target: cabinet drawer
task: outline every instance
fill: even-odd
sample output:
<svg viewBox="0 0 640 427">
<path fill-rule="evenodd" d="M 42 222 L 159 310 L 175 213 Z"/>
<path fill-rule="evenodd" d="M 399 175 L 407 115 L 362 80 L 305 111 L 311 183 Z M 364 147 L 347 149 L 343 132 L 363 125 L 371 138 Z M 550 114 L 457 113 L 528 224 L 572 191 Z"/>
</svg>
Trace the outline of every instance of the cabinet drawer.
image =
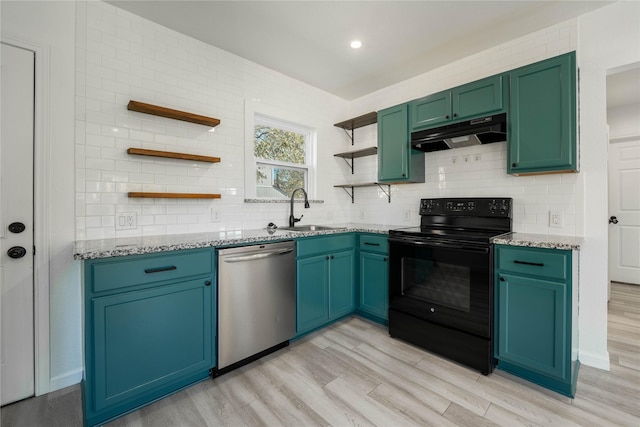
<svg viewBox="0 0 640 427">
<path fill-rule="evenodd" d="M 498 270 L 558 279 L 563 280 L 567 280 L 571 270 L 570 265 L 571 255 L 570 251 L 561 250 L 509 247 L 499 246 L 497 253 L 497 266 Z"/>
<path fill-rule="evenodd" d="M 362 251 L 372 252 L 384 254 L 388 253 L 388 235 L 361 235 L 359 241 L 359 249 Z"/>
<path fill-rule="evenodd" d="M 345 250 L 354 249 L 355 245 L 355 237 L 354 233 L 327 236 L 306 238 L 297 241 L 297 258 L 319 254 L 330 253 Z"/>
<path fill-rule="evenodd" d="M 113 259 L 106 261 L 101 260 L 90 265 L 91 269 L 93 288 L 93 292 L 101 292 L 133 286 L 211 273 L 212 269 L 212 258 L 210 249 L 193 252 L 189 251 L 181 252 L 172 252 L 159 255 L 147 255 Z"/>
</svg>

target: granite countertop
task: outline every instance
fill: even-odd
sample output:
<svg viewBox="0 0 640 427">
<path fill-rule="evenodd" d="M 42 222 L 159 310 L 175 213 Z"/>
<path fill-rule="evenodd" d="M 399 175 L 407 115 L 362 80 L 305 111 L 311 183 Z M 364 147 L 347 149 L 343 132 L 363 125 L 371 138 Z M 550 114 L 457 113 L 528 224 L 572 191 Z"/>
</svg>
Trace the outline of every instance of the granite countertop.
<svg viewBox="0 0 640 427">
<path fill-rule="evenodd" d="M 492 243 L 497 244 L 516 246 L 522 246 L 540 248 L 568 250 L 579 250 L 584 238 L 575 236 L 548 235 L 510 232 L 495 237 L 491 239 Z"/>
<path fill-rule="evenodd" d="M 170 235 L 130 237 L 76 241 L 74 247 L 74 259 L 81 260 L 102 258 L 179 250 L 255 243 L 258 242 L 283 240 L 304 237 L 352 232 L 365 232 L 385 234 L 391 229 L 407 227 L 407 225 L 402 226 L 348 223 L 350 224 L 329 224 L 334 229 L 328 230 L 301 232 L 276 229 L 272 230 L 264 229 L 238 230 Z"/>
</svg>

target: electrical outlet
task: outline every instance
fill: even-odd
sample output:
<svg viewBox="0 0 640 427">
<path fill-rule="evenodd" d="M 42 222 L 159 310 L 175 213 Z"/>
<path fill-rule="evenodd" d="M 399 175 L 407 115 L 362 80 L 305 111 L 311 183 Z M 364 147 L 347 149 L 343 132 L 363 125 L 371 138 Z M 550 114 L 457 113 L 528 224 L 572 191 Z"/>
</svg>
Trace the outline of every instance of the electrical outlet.
<svg viewBox="0 0 640 427">
<path fill-rule="evenodd" d="M 403 220 L 405 221 L 409 221 L 411 218 L 411 213 L 410 209 L 408 209 L 403 211 Z"/>
<path fill-rule="evenodd" d="M 327 209 L 327 214 L 326 216 L 327 220 L 332 220 L 333 218 L 333 212 L 330 208 L 328 211 Z"/>
<path fill-rule="evenodd" d="M 451 159 L 451 160 L 453 164 L 457 163 L 458 159 L 456 156 L 453 156 Z"/>
<path fill-rule="evenodd" d="M 464 162 L 467 163 L 471 160 L 470 159 L 468 155 L 465 155 L 463 158 Z"/>
<path fill-rule="evenodd" d="M 556 228 L 560 228 L 563 226 L 562 221 L 562 212 L 560 211 L 549 211 L 549 226 L 552 227 Z"/>
<path fill-rule="evenodd" d="M 214 222 L 219 222 L 221 219 L 221 215 L 220 211 L 216 209 L 212 209 L 211 212 L 211 221 Z"/>
<path fill-rule="evenodd" d="M 137 228 L 137 216 L 136 212 L 125 212 L 121 213 L 116 213 L 116 230 L 132 230 Z"/>
<path fill-rule="evenodd" d="M 360 219 L 364 219 L 365 218 L 365 214 L 364 210 L 360 210 L 359 213 L 359 217 Z"/>
<path fill-rule="evenodd" d="M 481 160 L 481 154 L 477 153 L 476 155 L 475 153 L 473 158 L 475 162 L 477 162 Z"/>
</svg>

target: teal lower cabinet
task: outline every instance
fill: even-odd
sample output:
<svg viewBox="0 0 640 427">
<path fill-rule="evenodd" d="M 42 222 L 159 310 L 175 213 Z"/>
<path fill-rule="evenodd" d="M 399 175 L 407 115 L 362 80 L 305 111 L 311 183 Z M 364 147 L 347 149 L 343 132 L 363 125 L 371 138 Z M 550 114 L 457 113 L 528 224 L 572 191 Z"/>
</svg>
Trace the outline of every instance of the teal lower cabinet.
<svg viewBox="0 0 640 427">
<path fill-rule="evenodd" d="M 359 296 L 357 313 L 370 319 L 386 325 L 388 322 L 388 248 L 387 235 L 381 235 L 361 234 L 359 238 Z"/>
<path fill-rule="evenodd" d="M 212 251 L 207 249 L 84 261 L 85 311 L 85 376 L 82 384 L 85 424 L 89 426 L 99 425 L 208 377 L 210 370 L 215 364 L 215 296 Z"/>
<path fill-rule="evenodd" d="M 495 352 L 499 368 L 570 397 L 574 397 L 578 368 L 575 333 L 577 326 L 575 321 L 577 296 L 572 289 L 573 267 L 574 263 L 572 251 L 498 245 L 496 249 L 495 288 L 496 343 Z"/>
<path fill-rule="evenodd" d="M 296 327 L 297 337 L 351 313 L 355 310 L 355 233 L 346 233 L 336 235 L 306 238 L 297 241 L 297 306 Z"/>
</svg>

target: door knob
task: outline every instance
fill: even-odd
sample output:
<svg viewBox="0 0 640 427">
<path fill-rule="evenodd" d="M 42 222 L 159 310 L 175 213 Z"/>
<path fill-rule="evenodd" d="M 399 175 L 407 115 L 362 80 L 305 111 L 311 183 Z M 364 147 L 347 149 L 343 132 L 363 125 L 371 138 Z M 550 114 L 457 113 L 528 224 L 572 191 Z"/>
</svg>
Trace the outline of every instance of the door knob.
<svg viewBox="0 0 640 427">
<path fill-rule="evenodd" d="M 13 246 L 15 247 L 11 247 L 7 252 L 7 255 L 11 258 L 16 259 L 21 258 L 25 256 L 27 252 L 25 248 L 20 246 Z"/>
<path fill-rule="evenodd" d="M 608 221 L 610 225 L 611 223 L 616 224 L 618 223 L 618 220 L 616 216 L 611 216 Z"/>
<path fill-rule="evenodd" d="M 25 229 L 26 228 L 24 224 L 20 222 L 13 222 L 8 226 L 8 230 L 12 233 L 20 233 L 24 231 Z"/>
</svg>

